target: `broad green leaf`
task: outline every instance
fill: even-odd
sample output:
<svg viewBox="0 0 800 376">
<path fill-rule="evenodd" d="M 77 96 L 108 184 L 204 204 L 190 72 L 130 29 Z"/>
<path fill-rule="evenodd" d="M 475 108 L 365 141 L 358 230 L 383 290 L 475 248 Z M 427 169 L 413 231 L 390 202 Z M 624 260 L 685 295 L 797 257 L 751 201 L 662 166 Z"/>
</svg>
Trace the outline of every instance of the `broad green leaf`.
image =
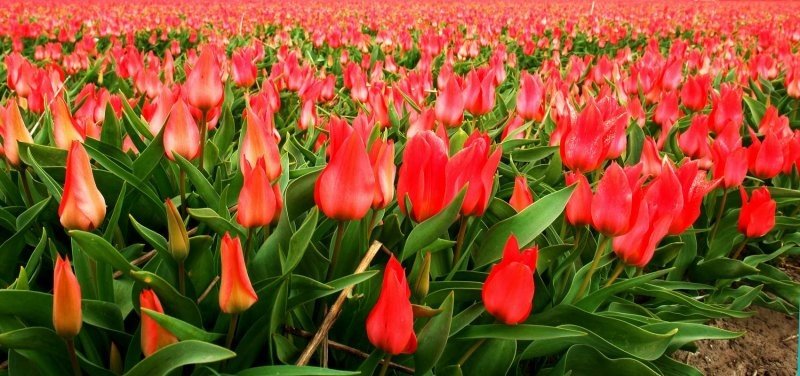
<svg viewBox="0 0 800 376">
<path fill-rule="evenodd" d="M 138 271 L 139 268 L 131 264 L 122 256 L 117 249 L 100 236 L 88 232 L 77 230 L 73 230 L 68 233 L 81 248 L 85 252 L 91 257 L 97 261 L 107 263 L 111 265 L 116 269 L 125 272 Z"/>
<path fill-rule="evenodd" d="M 239 376 L 342 376 L 359 375 L 361 372 L 353 371 L 348 371 L 336 370 L 328 368 L 323 368 L 308 366 L 278 365 L 273 366 L 267 366 L 257 367 L 242 371 L 236 374 Z"/>
<path fill-rule="evenodd" d="M 658 376 L 658 374 L 643 363 L 635 359 L 630 358 L 612 359 L 605 356 L 596 349 L 586 345 L 576 345 L 570 348 L 554 369 L 552 375 L 564 375 L 568 374 L 579 375 L 612 374 L 616 376 Z"/>
<path fill-rule="evenodd" d="M 418 340 L 418 348 L 414 355 L 415 363 L 414 361 L 416 374 L 424 374 L 433 369 L 443 352 L 448 341 L 452 321 L 454 298 L 452 292 L 445 300 L 439 308 L 441 312 L 430 320 L 422 329 L 419 333 Z"/>
<path fill-rule="evenodd" d="M 206 342 L 213 342 L 221 338 L 224 335 L 217 333 L 211 333 L 186 322 L 172 317 L 146 308 L 142 308 L 142 312 L 150 317 L 162 327 L 166 329 L 182 341 L 189 340 L 196 340 Z"/>
<path fill-rule="evenodd" d="M 155 353 L 141 361 L 128 371 L 124 376 L 164 376 L 168 374 L 172 371 L 187 365 L 196 364 L 212 363 L 231 358 L 237 356 L 234 352 L 219 346 L 204 342 L 192 340 L 176 343 L 162 348 Z"/>
<path fill-rule="evenodd" d="M 404 260 L 412 256 L 434 241 L 451 226 L 458 216 L 466 193 L 465 187 L 453 200 L 446 208 L 437 214 L 418 224 L 414 228 L 409 234 L 405 243 L 400 259 Z"/>
</svg>

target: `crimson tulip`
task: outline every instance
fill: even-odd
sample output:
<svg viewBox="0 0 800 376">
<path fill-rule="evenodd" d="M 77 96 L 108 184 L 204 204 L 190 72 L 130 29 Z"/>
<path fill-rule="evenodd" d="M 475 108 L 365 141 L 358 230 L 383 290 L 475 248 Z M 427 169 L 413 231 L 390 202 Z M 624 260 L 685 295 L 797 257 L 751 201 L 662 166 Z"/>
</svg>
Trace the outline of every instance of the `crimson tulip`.
<svg viewBox="0 0 800 376">
<path fill-rule="evenodd" d="M 539 248 L 535 246 L 531 248 L 520 250 L 516 237 L 511 234 L 506 243 L 501 261 L 492 267 L 483 285 L 482 292 L 482 299 L 487 311 L 498 320 L 508 325 L 516 325 L 527 319 L 532 309 L 535 287 L 533 278 L 536 267 Z"/>
<path fill-rule="evenodd" d="M 411 292 L 402 266 L 392 254 L 385 268 L 379 298 L 366 318 L 366 330 L 369 341 L 378 348 L 389 354 L 393 355 L 414 353 L 417 348 L 417 339 L 414 330 L 414 319 L 410 298 Z"/>
<path fill-rule="evenodd" d="M 331 158 L 317 179 L 315 186 L 315 201 L 325 215 L 332 219 L 339 220 L 359 220 L 367 214 L 373 202 L 376 182 L 370 161 L 360 134 L 353 131 Z"/>
<path fill-rule="evenodd" d="M 410 216 L 415 222 L 421 222 L 440 212 L 446 204 L 445 195 L 445 173 L 448 163 L 448 152 L 444 141 L 431 131 L 421 131 L 407 141 L 404 152 L 402 164 L 400 167 L 397 188 L 398 205 L 403 213 Z M 411 204 L 411 208 L 406 207 L 406 199 Z"/>
<path fill-rule="evenodd" d="M 532 75 L 527 72 L 522 72 L 520 79 L 520 87 L 517 94 L 517 99 L 516 106 L 517 112 L 521 118 L 527 121 L 533 120 L 537 121 L 541 121 L 544 115 L 543 105 L 545 93 L 545 88 L 541 78 L 538 74 Z"/>
<path fill-rule="evenodd" d="M 515 177 L 513 192 L 508 202 L 518 213 L 534 203 L 533 195 L 528 185 L 526 177 L 522 175 Z"/>
<path fill-rule="evenodd" d="M 776 134 L 771 132 L 767 134 L 762 143 L 751 129 L 749 129 L 752 143 L 748 148 L 748 167 L 750 172 L 755 176 L 761 179 L 769 179 L 778 175 L 783 170 L 784 158 L 781 143 Z"/>
<path fill-rule="evenodd" d="M 605 160 L 612 143 L 615 139 L 614 134 L 616 128 L 605 123 L 601 113 L 594 101 L 590 100 L 577 119 L 563 135 L 560 144 L 560 153 L 564 165 L 572 171 L 581 172 L 590 172 L 600 167 Z"/>
<path fill-rule="evenodd" d="M 739 188 L 742 201 L 742 207 L 739 216 L 737 230 L 749 238 L 758 238 L 764 236 L 775 227 L 776 201 L 772 199 L 769 190 L 765 187 L 756 188 L 752 193 L 752 195 L 749 199 L 747 193 L 741 185 Z"/>
<path fill-rule="evenodd" d="M 567 185 L 577 184 L 565 208 L 565 215 L 568 222 L 575 227 L 584 226 L 592 224 L 592 212 L 591 208 L 593 197 L 591 187 L 585 175 L 580 173 L 568 172 L 565 177 Z"/>
<path fill-rule="evenodd" d="M 453 76 L 448 79 L 444 89 L 439 92 L 435 105 L 435 111 L 436 119 L 447 127 L 458 127 L 463 121 L 463 114 L 465 107 L 465 102 L 457 78 Z"/>
<path fill-rule="evenodd" d="M 502 153 L 501 147 L 490 153 L 491 144 L 487 135 L 475 131 L 466 141 L 463 149 L 454 155 L 447 164 L 446 177 L 446 201 L 451 201 L 464 186 L 468 184 L 467 192 L 461 207 L 461 213 L 466 216 L 482 216 L 486 209 L 492 193 L 494 178 Z"/>
<path fill-rule="evenodd" d="M 615 161 L 605 171 L 597 186 L 596 191 L 591 202 L 591 211 L 592 225 L 596 230 L 609 237 L 619 236 L 627 232 L 631 226 L 631 216 L 633 208 L 633 189 L 624 171 Z"/>
</svg>

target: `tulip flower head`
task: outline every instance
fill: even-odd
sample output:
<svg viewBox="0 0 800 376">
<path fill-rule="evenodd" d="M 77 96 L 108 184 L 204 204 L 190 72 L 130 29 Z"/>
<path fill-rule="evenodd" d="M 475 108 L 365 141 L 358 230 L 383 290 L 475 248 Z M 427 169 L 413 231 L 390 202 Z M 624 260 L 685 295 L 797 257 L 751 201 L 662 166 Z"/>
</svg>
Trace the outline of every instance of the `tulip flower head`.
<svg viewBox="0 0 800 376">
<path fill-rule="evenodd" d="M 422 131 L 409 139 L 405 147 L 402 165 L 400 166 L 397 190 L 398 203 L 401 211 L 417 222 L 421 222 L 440 212 L 446 206 L 445 195 L 445 173 L 448 163 L 447 146 L 433 131 Z M 411 208 L 407 207 L 406 200 L 411 203 Z"/>
<path fill-rule="evenodd" d="M 775 227 L 776 201 L 772 199 L 769 190 L 765 187 L 761 187 L 756 189 L 752 192 L 752 196 L 748 198 L 747 192 L 740 186 L 739 188 L 742 201 L 742 206 L 739 217 L 737 230 L 749 238 L 758 238 L 764 236 Z"/>
<path fill-rule="evenodd" d="M 522 175 L 515 177 L 512 195 L 509 200 L 509 203 L 518 213 L 534 203 L 533 195 L 528 185 L 526 177 Z"/>
<path fill-rule="evenodd" d="M 221 78 L 221 71 L 214 47 L 210 46 L 206 46 L 203 50 L 196 64 L 187 77 L 185 85 L 188 92 L 187 100 L 190 105 L 205 113 L 216 107 L 223 101 L 224 89 Z"/>
<path fill-rule="evenodd" d="M 358 220 L 364 217 L 372 205 L 375 192 L 376 181 L 364 143 L 359 133 L 353 132 L 347 138 L 339 149 L 334 154 L 318 178 L 315 185 L 315 201 L 325 215 L 334 220 Z"/>
<path fill-rule="evenodd" d="M 395 257 L 391 256 L 385 268 L 380 294 L 376 303 L 366 319 L 366 330 L 369 341 L 378 348 L 392 355 L 415 353 L 417 347 L 417 339 L 414 330 L 414 318 L 410 298 L 411 292 L 402 266 Z"/>
<path fill-rule="evenodd" d="M 155 320 L 145 313 L 141 313 L 141 345 L 142 353 L 147 357 L 164 347 L 172 344 L 178 342 L 177 338 L 170 332 L 166 329 L 160 326 Z M 164 310 L 156 294 L 150 289 L 143 289 L 140 294 L 139 299 L 141 309 L 147 309 L 159 313 L 164 314 Z"/>
<path fill-rule="evenodd" d="M 265 163 L 263 158 L 259 158 L 255 167 L 251 167 L 249 162 L 245 161 L 242 167 L 244 178 L 238 201 L 238 208 L 236 218 L 238 223 L 246 228 L 255 228 L 271 224 L 278 220 L 282 207 L 282 200 L 278 184 L 271 184 L 266 171 Z"/>
<path fill-rule="evenodd" d="M 221 277 L 219 297 L 219 302 L 220 308 L 223 312 L 231 314 L 240 313 L 245 311 L 251 307 L 258 299 L 248 276 L 241 244 L 238 238 L 231 238 L 230 234 L 226 232 L 222 239 L 220 256 L 221 260 Z"/>
<path fill-rule="evenodd" d="M 104 198 L 96 186 L 89 161 L 89 157 L 80 142 L 74 140 L 67 157 L 65 182 L 62 197 L 58 211 L 60 221 L 64 228 L 70 230 L 76 229 L 86 231 L 94 230 L 102 224 L 106 213 L 106 206 Z"/>
<path fill-rule="evenodd" d="M 507 241 L 501 261 L 492 267 L 482 289 L 482 299 L 487 311 L 493 316 L 507 325 L 514 325 L 525 321 L 531 313 L 535 288 L 533 276 L 536 266 L 538 254 L 538 247 L 520 250 L 516 237 L 512 234 Z"/>
<path fill-rule="evenodd" d="M 71 338 L 75 336 L 80 332 L 82 324 L 81 290 L 76 277 L 72 270 L 70 262 L 67 257 L 62 258 L 60 254 L 56 260 L 53 279 L 53 325 L 57 334 L 62 337 L 67 338 Z"/>
</svg>

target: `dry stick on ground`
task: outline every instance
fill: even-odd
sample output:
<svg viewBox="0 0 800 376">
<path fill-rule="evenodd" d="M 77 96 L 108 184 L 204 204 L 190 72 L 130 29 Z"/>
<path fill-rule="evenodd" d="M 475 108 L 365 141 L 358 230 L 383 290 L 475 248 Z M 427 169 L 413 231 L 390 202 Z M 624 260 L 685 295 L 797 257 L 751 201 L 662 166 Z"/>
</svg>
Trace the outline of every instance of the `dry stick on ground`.
<svg viewBox="0 0 800 376">
<path fill-rule="evenodd" d="M 367 359 L 370 355 L 370 354 L 343 344 L 330 340 L 327 342 L 331 348 L 345 352 L 352 355 Z M 286 327 L 285 329 L 287 333 L 304 338 L 313 338 L 314 333 L 291 327 Z M 394 362 L 390 362 L 389 366 L 399 371 L 409 374 L 414 374 L 414 369 Z M 380 363 L 385 362 L 385 359 L 381 359 Z"/>
<path fill-rule="evenodd" d="M 346 299 L 350 294 L 354 286 L 352 285 L 342 290 L 335 302 L 324 319 L 320 327 L 300 356 L 296 364 L 299 366 L 307 365 L 315 351 L 327 334 L 336 320 Z M 366 270 L 374 257 L 381 248 L 382 244 L 378 241 L 374 241 L 357 267 L 354 274 L 360 273 Z"/>
</svg>

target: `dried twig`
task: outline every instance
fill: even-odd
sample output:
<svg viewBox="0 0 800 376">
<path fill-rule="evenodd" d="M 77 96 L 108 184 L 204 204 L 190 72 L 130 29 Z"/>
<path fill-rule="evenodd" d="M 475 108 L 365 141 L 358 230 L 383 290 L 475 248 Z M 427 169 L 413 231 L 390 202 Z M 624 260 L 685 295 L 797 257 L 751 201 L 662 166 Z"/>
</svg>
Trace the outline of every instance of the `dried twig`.
<svg viewBox="0 0 800 376">
<path fill-rule="evenodd" d="M 325 317 L 321 325 L 307 346 L 301 354 L 296 364 L 300 366 L 308 364 L 314 352 L 327 336 L 328 332 L 333 325 L 337 318 L 347 297 L 353 289 L 353 284 L 342 290 L 330 310 Z M 365 271 L 378 251 L 383 245 L 378 241 L 374 241 L 364 256 L 354 273 L 355 274 Z"/>
<path fill-rule="evenodd" d="M 158 251 L 154 250 L 151 250 L 151 251 L 131 261 L 131 265 L 138 266 L 146 262 L 152 258 L 156 253 Z M 113 279 L 117 279 L 123 276 L 123 271 L 118 271 L 113 274 Z"/>
<path fill-rule="evenodd" d="M 216 276 L 211 282 L 207 288 L 204 291 L 198 298 L 196 302 L 199 304 L 203 301 L 212 290 L 213 288 L 220 279 L 220 276 Z"/>
</svg>

